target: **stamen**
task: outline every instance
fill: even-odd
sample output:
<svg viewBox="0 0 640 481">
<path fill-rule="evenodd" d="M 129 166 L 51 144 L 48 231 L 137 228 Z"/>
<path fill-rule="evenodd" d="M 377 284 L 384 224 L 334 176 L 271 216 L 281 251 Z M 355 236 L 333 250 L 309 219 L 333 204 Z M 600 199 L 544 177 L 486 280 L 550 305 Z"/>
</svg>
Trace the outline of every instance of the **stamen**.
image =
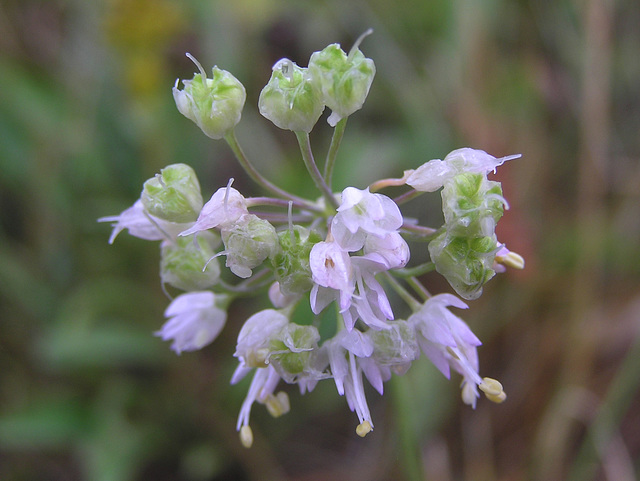
<svg viewBox="0 0 640 481">
<path fill-rule="evenodd" d="M 202 66 L 191 54 L 187 52 L 185 55 L 197 66 L 200 72 L 202 79 L 203 84 L 206 84 L 207 76 L 205 71 Z"/>
<path fill-rule="evenodd" d="M 162 177 L 160 173 L 156 173 L 155 176 L 158 181 L 163 188 L 166 188 L 166 184 L 164 182 Z"/>
<path fill-rule="evenodd" d="M 227 208 L 228 200 L 230 192 L 230 188 L 234 180 L 234 178 L 230 178 L 226 187 L 225 195 L 224 199 L 223 206 L 225 213 L 226 215 L 228 211 Z"/>
<path fill-rule="evenodd" d="M 240 430 L 240 440 L 242 444 L 245 448 L 249 448 L 252 446 L 253 440 L 253 434 L 251 429 L 249 425 L 244 425 Z"/>
<path fill-rule="evenodd" d="M 364 39 L 365 38 L 369 35 L 373 33 L 373 30 L 374 29 L 370 28 L 367 30 L 362 34 L 357 39 L 349 52 L 348 57 L 347 56 L 348 61 L 352 60 L 352 59 L 359 47 L 359 46 Z"/>
<path fill-rule="evenodd" d="M 284 59 L 280 61 L 282 62 L 280 66 L 281 73 L 285 76 L 290 83 L 294 82 L 293 81 L 293 75 L 294 69 L 293 62 L 288 59 Z"/>
<path fill-rule="evenodd" d="M 293 245 L 295 240 L 292 217 L 292 208 L 293 202 L 289 200 L 288 207 L 288 221 L 290 237 L 291 244 Z"/>
<path fill-rule="evenodd" d="M 503 256 L 496 256 L 495 261 L 508 267 L 516 269 L 524 269 L 525 265 L 525 261 L 523 257 L 515 252 L 511 251 L 509 253 Z"/>
<path fill-rule="evenodd" d="M 498 381 L 492 378 L 485 377 L 478 387 L 484 392 L 486 397 L 491 401 L 497 403 L 501 403 L 505 400 L 507 396 L 503 389 L 502 384 Z"/>
<path fill-rule="evenodd" d="M 212 256 L 205 264 L 202 270 L 202 272 L 205 272 L 210 262 L 214 259 L 220 256 L 227 255 L 228 253 L 228 251 L 222 251 Z M 195 243 L 195 235 L 194 237 L 194 245 Z"/>
<path fill-rule="evenodd" d="M 265 401 L 266 408 L 272 417 L 276 418 L 281 416 L 289 412 L 290 408 L 290 403 L 289 398 L 286 392 L 281 391 L 275 396 L 272 394 L 270 394 Z"/>
<path fill-rule="evenodd" d="M 373 429 L 370 423 L 370 422 L 365 420 L 362 423 L 357 426 L 356 431 L 357 435 L 361 437 L 365 437 L 368 433 L 372 431 Z"/>
</svg>

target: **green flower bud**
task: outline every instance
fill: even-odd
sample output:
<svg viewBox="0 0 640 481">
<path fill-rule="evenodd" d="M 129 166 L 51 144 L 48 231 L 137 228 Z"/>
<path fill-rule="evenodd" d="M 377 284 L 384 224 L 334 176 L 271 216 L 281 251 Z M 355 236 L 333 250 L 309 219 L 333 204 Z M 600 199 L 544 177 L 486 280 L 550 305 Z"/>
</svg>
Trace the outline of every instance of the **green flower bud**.
<svg viewBox="0 0 640 481">
<path fill-rule="evenodd" d="M 310 363 L 312 351 L 317 348 L 320 339 L 320 335 L 316 327 L 312 326 L 302 326 L 294 323 L 290 323 L 282 329 L 276 337 L 271 339 L 269 348 L 270 354 L 270 360 L 278 372 L 286 382 L 294 382 L 296 377 L 305 372 L 312 370 Z"/>
<path fill-rule="evenodd" d="M 226 265 L 233 273 L 242 278 L 250 277 L 253 269 L 262 263 L 267 258 L 275 255 L 279 251 L 278 237 L 274 227 L 269 222 L 251 214 L 244 214 L 230 228 L 224 228 L 221 232 L 227 258 Z"/>
<path fill-rule="evenodd" d="M 314 78 L 320 82 L 324 103 L 333 111 L 328 121 L 331 126 L 335 126 L 339 120 L 348 116 L 361 108 L 367 96 L 376 71 L 373 60 L 366 58 L 358 48 L 360 43 L 372 30 L 368 30 L 355 43 L 348 55 L 342 50 L 339 44 L 331 44 L 319 52 L 314 52 L 310 58 L 309 69 Z"/>
<path fill-rule="evenodd" d="M 261 114 L 282 129 L 295 131 L 310 132 L 324 110 L 324 105 L 320 89 L 310 76 L 308 69 L 299 67 L 289 59 L 281 59 L 273 66 L 271 78 L 261 92 L 258 105 Z"/>
<path fill-rule="evenodd" d="M 301 294 L 308 291 L 312 288 L 313 284 L 311 271 L 309 263 L 309 257 L 311 249 L 314 245 L 322 240 L 318 234 L 298 225 L 294 225 L 292 230 L 286 230 L 279 233 L 278 237 L 281 250 L 277 254 L 272 257 L 272 263 L 276 279 L 279 283 L 281 293 L 286 296 Z"/>
<path fill-rule="evenodd" d="M 193 236 L 178 237 L 174 242 L 164 242 L 161 251 L 161 278 L 163 283 L 167 283 L 177 288 L 187 291 L 195 291 L 209 288 L 218 283 L 220 275 L 220 265 L 214 257 L 216 248 L 221 244 L 218 234 L 208 231 L 198 233 L 195 241 Z"/>
<path fill-rule="evenodd" d="M 199 70 L 200 74 L 195 74 L 193 80 L 183 80 L 184 90 L 178 90 L 178 79 L 173 88 L 173 94 L 178 110 L 185 116 L 197 124 L 206 135 L 213 139 L 221 139 L 238 124 L 241 118 L 241 114 L 246 98 L 245 88 L 232 74 L 216 67 L 212 68 L 213 79 L 208 79 L 202 66 L 192 55 L 186 54 L 195 63 Z"/>
<path fill-rule="evenodd" d="M 166 167 L 158 174 L 144 183 L 141 199 L 143 205 L 148 213 L 158 218 L 172 222 L 180 223 L 195 222 L 203 206 L 203 201 L 200 190 L 200 186 L 195 172 L 191 167 L 185 164 L 174 164 Z"/>
<path fill-rule="evenodd" d="M 497 241 L 495 236 L 475 237 L 456 236 L 445 231 L 431 241 L 428 247 L 432 261 L 435 263 L 437 271 L 446 278 L 449 283 L 462 298 L 469 300 L 477 299 L 481 294 L 483 285 L 496 274 L 493 268 L 495 255 L 498 249 Z"/>
</svg>

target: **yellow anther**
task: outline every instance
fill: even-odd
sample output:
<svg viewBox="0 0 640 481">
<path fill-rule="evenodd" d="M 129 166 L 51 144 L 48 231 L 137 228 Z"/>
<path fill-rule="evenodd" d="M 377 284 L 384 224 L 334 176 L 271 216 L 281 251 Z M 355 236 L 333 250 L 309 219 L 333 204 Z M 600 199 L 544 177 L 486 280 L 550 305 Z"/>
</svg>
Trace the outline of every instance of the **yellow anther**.
<svg viewBox="0 0 640 481">
<path fill-rule="evenodd" d="M 368 433 L 372 431 L 373 429 L 370 422 L 369 421 L 365 421 L 363 422 L 357 426 L 356 431 L 357 435 L 361 437 L 365 437 Z"/>
<path fill-rule="evenodd" d="M 505 400 L 507 396 L 503 389 L 502 384 L 498 381 L 491 378 L 485 377 L 479 387 L 485 394 L 486 397 L 491 401 L 497 403 L 501 403 Z"/>
<path fill-rule="evenodd" d="M 269 354 L 269 350 L 266 348 L 262 348 L 253 351 L 248 354 L 246 358 L 246 363 L 247 367 L 252 367 L 263 368 L 268 366 L 268 362 L 266 362 L 267 357 Z"/>
<path fill-rule="evenodd" d="M 508 267 L 516 269 L 524 269 L 525 265 L 525 261 L 523 257 L 515 252 L 510 251 L 504 256 L 496 256 L 495 261 Z"/>
<path fill-rule="evenodd" d="M 240 430 L 240 439 L 242 444 L 245 448 L 249 448 L 252 446 L 253 440 L 253 434 L 251 429 L 249 425 L 244 425 Z"/>
<path fill-rule="evenodd" d="M 269 413 L 275 418 L 287 413 L 290 409 L 290 404 L 288 396 L 285 391 L 281 391 L 275 396 L 271 394 L 265 399 L 265 404 Z"/>
</svg>

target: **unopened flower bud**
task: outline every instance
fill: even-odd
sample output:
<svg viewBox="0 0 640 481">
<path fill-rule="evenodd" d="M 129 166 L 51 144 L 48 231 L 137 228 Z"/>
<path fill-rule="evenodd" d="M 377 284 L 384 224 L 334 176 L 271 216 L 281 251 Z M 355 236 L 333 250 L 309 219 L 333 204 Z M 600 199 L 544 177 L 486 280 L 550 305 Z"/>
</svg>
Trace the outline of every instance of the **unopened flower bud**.
<svg viewBox="0 0 640 481">
<path fill-rule="evenodd" d="M 216 67 L 212 68 L 213 78 L 209 80 L 204 70 L 197 60 L 189 54 L 186 55 L 195 63 L 200 72 L 195 74 L 193 80 L 183 80 L 184 90 L 178 90 L 178 79 L 173 88 L 173 94 L 178 110 L 185 116 L 197 124 L 206 135 L 213 139 L 221 139 L 239 123 L 246 98 L 245 87 L 230 73 Z"/>
<path fill-rule="evenodd" d="M 363 38 L 372 31 L 368 30 L 356 42 L 348 55 L 342 50 L 339 44 L 331 44 L 321 51 L 313 53 L 308 64 L 314 78 L 320 81 L 324 103 L 333 111 L 328 119 L 328 123 L 332 126 L 336 125 L 338 121 L 350 115 L 361 108 L 367 96 L 376 71 L 373 60 L 365 57 L 358 47 Z"/>
<path fill-rule="evenodd" d="M 273 66 L 271 78 L 261 92 L 259 99 L 259 109 L 261 114 L 282 129 L 295 131 L 310 132 L 324 110 L 324 105 L 321 92 L 309 73 L 308 69 L 299 67 L 289 59 L 281 59 Z"/>
<path fill-rule="evenodd" d="M 185 164 L 174 164 L 166 167 L 158 174 L 144 183 L 141 199 L 143 205 L 149 214 L 164 220 L 179 223 L 194 222 L 203 206 L 203 201 L 200 190 L 200 186 L 195 172 L 191 167 Z"/>
<path fill-rule="evenodd" d="M 195 241 L 193 236 L 179 237 L 173 242 L 166 242 L 162 245 L 160 270 L 162 282 L 186 291 L 200 290 L 209 288 L 217 284 L 220 276 L 220 268 L 216 258 L 212 259 L 215 254 L 215 250 L 220 243 L 219 235 L 209 231 L 199 233 Z"/>
<path fill-rule="evenodd" d="M 309 263 L 309 257 L 311 249 L 314 245 L 322 240 L 318 234 L 303 227 L 295 225 L 291 230 L 286 230 L 279 233 L 278 237 L 281 250 L 272 259 L 272 263 L 275 269 L 275 276 L 279 283 L 280 289 L 283 295 L 287 296 L 301 294 L 310 290 L 313 285 L 311 269 Z"/>
<path fill-rule="evenodd" d="M 234 225 L 224 228 L 221 232 L 227 258 L 226 265 L 233 273 L 242 278 L 250 277 L 253 269 L 259 265 L 266 259 L 278 253 L 278 238 L 275 229 L 268 221 L 251 214 L 245 214 L 240 217 Z"/>
</svg>

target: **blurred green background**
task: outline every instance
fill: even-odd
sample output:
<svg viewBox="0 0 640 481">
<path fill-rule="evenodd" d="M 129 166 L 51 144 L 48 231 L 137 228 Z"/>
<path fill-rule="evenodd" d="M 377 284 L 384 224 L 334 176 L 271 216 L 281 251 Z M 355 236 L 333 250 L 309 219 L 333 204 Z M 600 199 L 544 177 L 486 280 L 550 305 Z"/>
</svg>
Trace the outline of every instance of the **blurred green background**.
<svg viewBox="0 0 640 481">
<path fill-rule="evenodd" d="M 633 480 L 640 471 L 640 343 L 640 3 L 633 0 L 484 0 L 370 1 L 202 0 L 2 0 L 0 16 L 0 480 L 18 480 L 419 480 Z M 329 380 L 304 397 L 289 388 L 293 411 L 274 421 L 256 404 L 251 417 L 256 440 L 251 450 L 241 448 L 234 423 L 248 383 L 229 387 L 236 336 L 243 321 L 261 305 L 235 306 L 221 338 L 203 351 L 177 356 L 152 333 L 160 328 L 168 301 L 159 286 L 157 245 L 123 234 L 109 247 L 110 226 L 96 223 L 98 217 L 120 213 L 138 198 L 142 182 L 170 163 L 187 162 L 198 171 L 205 199 L 233 175 L 241 192 L 260 192 L 237 167 L 226 144 L 209 140 L 176 110 L 170 91 L 176 78 L 191 78 L 195 68 L 183 54 L 190 51 L 208 70 L 215 64 L 234 73 L 247 87 L 248 98 L 237 134 L 249 156 L 266 176 L 300 194 L 310 192 L 292 134 L 278 130 L 257 114 L 256 101 L 275 61 L 286 56 L 304 66 L 312 52 L 336 41 L 347 49 L 368 26 L 376 31 L 361 46 L 379 70 L 366 105 L 349 120 L 335 175 L 336 190 L 352 184 L 361 189 L 381 176 L 393 176 L 466 145 L 500 156 L 522 152 L 523 158 L 503 166 L 498 174 L 511 207 L 497 228 L 501 240 L 527 259 L 526 270 L 497 276 L 463 316 L 484 342 L 479 351 L 482 374 L 501 379 L 510 398 L 500 406 L 481 400 L 475 412 L 460 402 L 457 378 L 448 382 L 423 358 L 406 375 L 387 383 L 385 397 L 369 392 L 376 430 L 363 440 L 354 435 L 356 420 Z M 326 152 L 330 136 L 325 114 L 311 136 L 316 152 Z M 436 275 L 423 279 L 432 292 L 450 290 Z"/>
</svg>

